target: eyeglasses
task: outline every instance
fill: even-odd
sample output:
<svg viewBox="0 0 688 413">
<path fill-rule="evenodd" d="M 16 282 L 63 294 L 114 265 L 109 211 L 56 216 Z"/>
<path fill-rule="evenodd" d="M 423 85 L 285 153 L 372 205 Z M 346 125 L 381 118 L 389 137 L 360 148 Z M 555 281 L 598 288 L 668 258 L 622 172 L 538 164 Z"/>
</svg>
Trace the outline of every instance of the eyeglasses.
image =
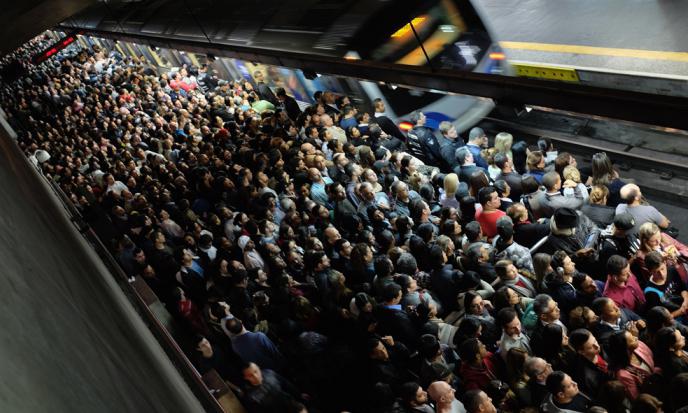
<svg viewBox="0 0 688 413">
<path fill-rule="evenodd" d="M 550 363 L 546 363 L 546 365 L 544 369 L 538 372 L 536 372 L 536 376 L 537 376 L 541 375 L 545 373 L 549 370 L 551 370 L 552 366 Z"/>
</svg>

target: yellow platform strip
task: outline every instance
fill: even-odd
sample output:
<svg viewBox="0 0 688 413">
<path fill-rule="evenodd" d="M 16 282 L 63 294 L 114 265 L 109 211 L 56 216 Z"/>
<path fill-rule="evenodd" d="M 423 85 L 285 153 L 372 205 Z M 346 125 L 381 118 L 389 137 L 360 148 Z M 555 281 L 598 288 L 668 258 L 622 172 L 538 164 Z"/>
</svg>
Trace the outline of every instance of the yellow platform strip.
<svg viewBox="0 0 688 413">
<path fill-rule="evenodd" d="M 588 46 L 557 44 L 537 43 L 521 42 L 503 41 L 499 43 L 502 48 L 507 49 L 529 50 L 547 52 L 592 55 L 622 57 L 683 62 L 688 62 L 688 53 L 684 52 L 660 51 L 633 49 L 615 48 Z"/>
</svg>

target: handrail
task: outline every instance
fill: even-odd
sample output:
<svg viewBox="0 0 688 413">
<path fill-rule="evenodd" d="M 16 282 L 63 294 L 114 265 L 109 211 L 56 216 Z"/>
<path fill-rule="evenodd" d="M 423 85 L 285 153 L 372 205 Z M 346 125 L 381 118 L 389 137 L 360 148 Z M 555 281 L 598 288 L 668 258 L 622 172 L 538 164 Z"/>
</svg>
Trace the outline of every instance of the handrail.
<svg viewBox="0 0 688 413">
<path fill-rule="evenodd" d="M 81 214 L 57 183 L 49 180 L 41 173 L 58 197 L 70 216 L 71 221 L 75 224 L 79 231 L 90 244 L 127 295 L 132 299 L 130 300 L 161 346 L 165 351 L 170 360 L 189 386 L 192 392 L 196 395 L 206 411 L 218 413 L 226 413 L 220 404 L 203 381 L 200 375 L 174 339 L 153 313 L 135 289 L 128 281 L 128 277 L 119 264 Z"/>
</svg>

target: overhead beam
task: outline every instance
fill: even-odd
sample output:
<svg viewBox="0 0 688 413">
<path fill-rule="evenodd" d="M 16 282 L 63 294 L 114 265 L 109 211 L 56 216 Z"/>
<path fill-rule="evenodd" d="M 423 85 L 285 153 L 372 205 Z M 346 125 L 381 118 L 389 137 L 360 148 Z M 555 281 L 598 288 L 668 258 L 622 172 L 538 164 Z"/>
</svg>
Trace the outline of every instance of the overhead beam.
<svg viewBox="0 0 688 413">
<path fill-rule="evenodd" d="M 319 73 L 376 81 L 381 81 L 416 88 L 430 89 L 491 98 L 500 104 L 541 106 L 562 110 L 652 125 L 688 130 L 688 98 L 659 95 L 579 84 L 488 74 L 447 70 L 416 66 L 407 66 L 388 63 L 347 59 L 286 51 L 255 48 L 164 37 L 78 28 L 86 34 L 165 48 L 208 54 L 285 67 L 314 70 Z M 78 29 L 70 26 L 61 26 L 63 30 Z"/>
</svg>

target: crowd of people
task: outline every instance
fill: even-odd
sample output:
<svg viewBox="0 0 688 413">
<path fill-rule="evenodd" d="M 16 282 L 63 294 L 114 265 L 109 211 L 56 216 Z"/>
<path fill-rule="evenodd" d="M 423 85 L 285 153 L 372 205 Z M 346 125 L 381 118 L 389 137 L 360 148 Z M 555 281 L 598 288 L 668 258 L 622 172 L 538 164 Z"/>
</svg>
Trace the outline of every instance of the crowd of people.
<svg viewBox="0 0 688 413">
<path fill-rule="evenodd" d="M 180 343 L 201 374 L 212 369 L 234 387 L 248 412 L 371 412 L 476 413 L 539 411 L 551 413 L 688 411 L 688 354 L 684 351 L 688 305 L 687 247 L 665 232 L 671 222 L 645 200 L 638 186 L 620 177 L 606 153 L 594 154 L 590 167 L 580 166 L 572 154 L 557 151 L 546 138 L 531 146 L 502 131 L 493 138 L 476 126 L 463 138 L 449 121 L 430 129 L 422 112 L 413 113 L 414 128 L 403 134 L 386 114 L 383 100 L 372 102 L 371 113 L 330 91 L 318 92 L 305 110 L 282 89 L 274 89 L 260 70 L 251 79 L 219 80 L 208 65 L 165 70 L 107 50 L 73 48 L 39 65 L 31 65 L 27 59 L 45 43 L 37 38 L 3 60 L 23 62 L 24 75 L 1 88 L 2 106 L 19 135 L 18 144 L 47 177 L 58 184 L 114 254 L 129 277 L 143 278 L 186 333 Z"/>
</svg>

